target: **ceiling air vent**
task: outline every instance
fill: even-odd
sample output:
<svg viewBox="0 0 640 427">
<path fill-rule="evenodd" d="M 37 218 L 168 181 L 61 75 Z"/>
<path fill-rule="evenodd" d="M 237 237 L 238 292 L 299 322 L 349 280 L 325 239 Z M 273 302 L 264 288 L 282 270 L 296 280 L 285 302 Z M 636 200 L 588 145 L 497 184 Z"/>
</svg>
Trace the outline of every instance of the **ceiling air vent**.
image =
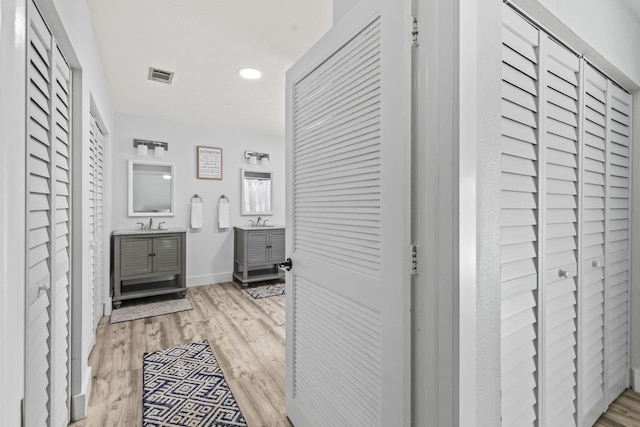
<svg viewBox="0 0 640 427">
<path fill-rule="evenodd" d="M 148 80 L 155 81 L 170 84 L 172 81 L 174 74 L 173 72 L 163 70 L 156 68 L 150 67 L 149 69 Z"/>
</svg>

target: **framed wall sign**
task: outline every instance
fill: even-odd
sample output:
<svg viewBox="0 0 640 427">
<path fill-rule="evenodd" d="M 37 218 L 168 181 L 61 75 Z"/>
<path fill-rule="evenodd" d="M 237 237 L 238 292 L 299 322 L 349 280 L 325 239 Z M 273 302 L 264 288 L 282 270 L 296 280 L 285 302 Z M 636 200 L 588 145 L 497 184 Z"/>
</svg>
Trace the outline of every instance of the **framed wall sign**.
<svg viewBox="0 0 640 427">
<path fill-rule="evenodd" d="M 197 179 L 209 179 L 222 180 L 222 148 L 202 146 L 197 146 Z"/>
</svg>

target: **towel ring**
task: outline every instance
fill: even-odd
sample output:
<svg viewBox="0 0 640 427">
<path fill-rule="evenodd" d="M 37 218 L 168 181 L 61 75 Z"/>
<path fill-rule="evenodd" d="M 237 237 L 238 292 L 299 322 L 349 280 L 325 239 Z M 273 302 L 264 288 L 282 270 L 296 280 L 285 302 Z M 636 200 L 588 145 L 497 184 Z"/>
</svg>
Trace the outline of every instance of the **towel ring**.
<svg viewBox="0 0 640 427">
<path fill-rule="evenodd" d="M 225 195 L 221 195 L 218 200 L 219 203 L 222 200 L 226 200 L 228 204 L 229 202 L 229 200 L 227 196 Z"/>
<path fill-rule="evenodd" d="M 202 201 L 202 199 L 198 194 L 194 194 L 196 195 L 192 196 L 191 201 L 193 201 L 195 199 L 199 199 L 202 204 L 203 199 Z"/>
</svg>

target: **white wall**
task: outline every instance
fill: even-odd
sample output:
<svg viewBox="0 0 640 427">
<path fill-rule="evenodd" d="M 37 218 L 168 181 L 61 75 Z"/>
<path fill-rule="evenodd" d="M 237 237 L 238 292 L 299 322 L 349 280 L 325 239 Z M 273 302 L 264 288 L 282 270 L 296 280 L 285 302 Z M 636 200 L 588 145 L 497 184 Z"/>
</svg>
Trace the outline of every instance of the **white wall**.
<svg viewBox="0 0 640 427">
<path fill-rule="evenodd" d="M 176 213 L 174 217 L 154 217 L 154 223 L 165 221 L 167 227 L 182 227 L 187 229 L 187 285 L 193 286 L 231 281 L 233 267 L 233 228 L 221 230 L 217 228 L 217 199 L 224 194 L 230 199 L 230 225 L 246 225 L 249 219 L 255 220 L 258 216 L 244 216 L 240 214 L 241 204 L 241 168 L 250 166 L 243 156 L 245 150 L 269 153 L 271 162 L 265 169 L 273 171 L 273 205 L 274 215 L 264 217 L 272 224 L 284 225 L 285 215 L 285 175 L 284 138 L 194 124 L 154 119 L 118 113 L 115 120 L 113 169 L 112 174 L 113 201 L 112 206 L 112 230 L 135 228 L 137 222 L 149 221 L 149 217 L 127 217 L 127 176 L 128 159 L 155 161 L 152 155 L 141 157 L 137 156 L 133 144 L 133 138 L 169 142 L 169 147 L 161 161 L 175 164 Z M 196 170 L 197 146 L 210 146 L 223 148 L 223 180 L 198 179 Z M 199 194 L 203 200 L 204 224 L 202 230 L 194 230 L 189 227 L 189 203 L 193 194 Z"/>
</svg>

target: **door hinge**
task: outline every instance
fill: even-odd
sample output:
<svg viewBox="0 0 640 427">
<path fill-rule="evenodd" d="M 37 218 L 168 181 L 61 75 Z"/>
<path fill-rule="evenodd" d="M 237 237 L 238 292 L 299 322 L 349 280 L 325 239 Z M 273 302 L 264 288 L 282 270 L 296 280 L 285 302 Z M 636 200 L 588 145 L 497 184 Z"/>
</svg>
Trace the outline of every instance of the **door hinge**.
<svg viewBox="0 0 640 427">
<path fill-rule="evenodd" d="M 413 21 L 412 32 L 412 46 L 415 47 L 419 46 L 418 35 L 419 37 L 418 22 L 418 21 L 416 17 L 412 17 Z"/>
<path fill-rule="evenodd" d="M 411 247 L 411 275 L 417 275 L 418 273 L 418 245 L 416 244 L 412 244 Z"/>
</svg>

